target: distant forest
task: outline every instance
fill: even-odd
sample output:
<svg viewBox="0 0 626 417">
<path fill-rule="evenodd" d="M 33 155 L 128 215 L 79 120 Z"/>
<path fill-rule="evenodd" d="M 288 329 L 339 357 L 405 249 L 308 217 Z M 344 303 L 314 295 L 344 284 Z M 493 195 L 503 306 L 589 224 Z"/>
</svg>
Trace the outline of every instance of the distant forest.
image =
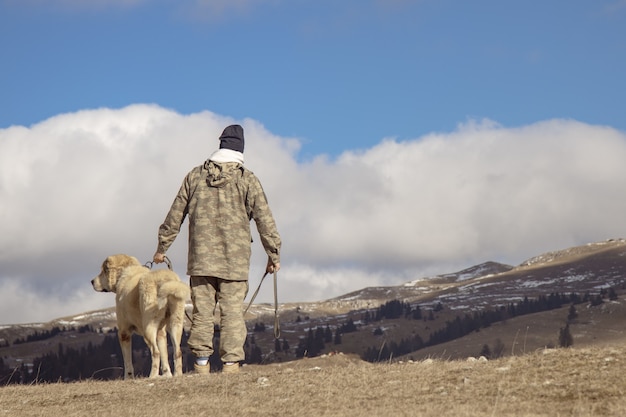
<svg viewBox="0 0 626 417">
<path fill-rule="evenodd" d="M 36 332 L 23 339 L 14 339 L 13 344 L 24 344 L 49 339 L 63 332 L 96 333 L 103 334 L 102 343 L 95 345 L 91 342 L 80 348 L 71 348 L 59 343 L 57 351 L 35 358 L 31 364 L 22 363 L 19 367 L 8 367 L 0 357 L 0 384 L 28 384 L 46 382 L 67 382 L 90 379 L 106 380 L 123 378 L 123 363 L 116 329 L 104 334 L 101 329 L 93 329 L 90 325 L 77 328 L 54 328 L 49 331 Z M 575 305 L 583 303 L 599 305 L 607 298 L 612 300 L 617 299 L 617 293 L 611 287 L 597 295 L 585 294 L 581 296 L 576 293 L 566 294 L 553 293 L 533 299 L 526 297 L 520 302 L 456 316 L 455 320 L 447 321 L 443 327 L 431 333 L 426 341 L 418 335 L 408 339 L 388 340 L 382 346 L 373 346 L 365 349 L 362 359 L 371 362 L 386 361 L 424 348 L 453 340 L 510 318 L 560 308 L 570 304 L 568 319 L 576 316 Z M 292 351 L 286 339 L 276 339 L 272 351 L 265 354 L 255 342 L 254 333 L 266 331 L 264 323 L 256 323 L 245 344 L 246 363 L 263 363 L 272 361 L 272 356 L 279 352 L 292 352 L 297 358 L 318 356 L 326 352 L 336 350 L 335 345 L 341 345 L 343 334 L 362 331 L 351 317 L 333 330 L 328 325 L 309 328 L 307 334 L 299 337 L 297 345 Z M 391 300 L 374 309 L 362 312 L 360 322 L 366 324 L 376 323 L 384 319 L 435 320 L 435 314 L 446 307 L 440 303 L 427 308 L 397 300 Z M 150 368 L 150 353 L 142 337 L 134 334 L 132 346 L 136 376 L 148 376 Z M 184 370 L 193 369 L 193 358 L 187 346 L 188 333 L 184 332 L 181 345 L 184 356 Z M 565 346 L 572 343 L 568 325 L 560 332 L 559 343 Z M 220 369 L 221 362 L 216 352 L 210 359 L 212 369 Z M 492 349 L 485 345 L 483 349 L 486 355 L 498 354 L 498 345 Z M 219 327 L 216 326 L 214 346 L 219 347 Z M 374 334 L 383 334 L 383 330 L 379 327 L 374 330 Z"/>
<path fill-rule="evenodd" d="M 372 362 L 387 361 L 394 357 L 405 355 L 423 348 L 451 341 L 492 325 L 492 324 L 523 315 L 547 311 L 560 308 L 568 304 L 572 306 L 567 319 L 571 319 L 575 313 L 575 305 L 586 303 L 595 306 L 602 304 L 607 296 L 611 300 L 617 299 L 617 294 L 612 287 L 607 290 L 603 289 L 600 294 L 592 296 L 588 292 L 581 296 L 576 293 L 567 294 L 553 293 L 530 300 L 527 296 L 522 301 L 491 309 L 477 311 L 471 314 L 457 315 L 455 319 L 447 322 L 443 328 L 433 331 L 425 342 L 418 334 L 412 338 L 389 342 L 381 347 L 369 347 L 361 358 L 367 361 Z M 388 302 L 377 310 L 375 316 L 365 312 L 365 320 L 377 321 L 383 318 L 392 318 L 409 317 L 415 319 L 424 319 L 419 306 L 413 308 L 408 304 L 395 300 Z M 429 311 L 427 319 L 432 321 L 434 312 L 444 307 L 438 303 L 435 308 Z M 565 333 L 562 338 L 568 338 Z"/>
</svg>

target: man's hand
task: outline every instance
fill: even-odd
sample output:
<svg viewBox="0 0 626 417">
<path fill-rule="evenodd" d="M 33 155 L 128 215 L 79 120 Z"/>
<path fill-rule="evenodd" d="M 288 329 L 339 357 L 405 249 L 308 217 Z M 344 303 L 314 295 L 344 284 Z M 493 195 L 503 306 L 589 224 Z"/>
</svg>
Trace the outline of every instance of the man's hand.
<svg viewBox="0 0 626 417">
<path fill-rule="evenodd" d="M 153 257 L 153 262 L 159 264 L 159 263 L 163 263 L 165 260 L 165 254 L 157 252 L 156 252 Z"/>
<path fill-rule="evenodd" d="M 271 259 L 271 258 L 268 257 L 268 260 L 266 268 L 266 272 L 269 273 L 274 273 L 279 271 L 280 269 L 280 262 L 278 262 L 274 264 Z"/>
</svg>

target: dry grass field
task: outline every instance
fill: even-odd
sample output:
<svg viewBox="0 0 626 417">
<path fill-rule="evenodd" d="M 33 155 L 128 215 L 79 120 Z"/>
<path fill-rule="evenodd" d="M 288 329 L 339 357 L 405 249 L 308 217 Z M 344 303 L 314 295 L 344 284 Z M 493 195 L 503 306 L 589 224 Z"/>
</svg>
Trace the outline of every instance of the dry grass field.
<svg viewBox="0 0 626 417">
<path fill-rule="evenodd" d="M 73 383 L 37 384 L 25 386 L 8 385 L 0 388 L 0 416 L 176 416 L 383 416 L 551 416 L 626 416 L 626 348 L 617 345 L 598 348 L 579 348 L 539 350 L 523 355 L 506 357 L 492 361 L 448 360 L 428 359 L 423 361 L 377 364 L 363 362 L 355 356 L 339 354 L 278 364 L 245 366 L 239 375 L 212 374 L 208 376 L 186 374 L 179 378 L 150 380 L 144 378 L 127 381 L 103 381 L 91 380 Z"/>
</svg>

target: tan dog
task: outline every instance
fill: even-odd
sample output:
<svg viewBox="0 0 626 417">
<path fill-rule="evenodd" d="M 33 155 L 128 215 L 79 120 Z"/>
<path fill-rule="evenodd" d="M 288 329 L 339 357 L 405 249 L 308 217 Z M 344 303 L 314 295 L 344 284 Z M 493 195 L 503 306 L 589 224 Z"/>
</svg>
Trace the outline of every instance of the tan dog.
<svg viewBox="0 0 626 417">
<path fill-rule="evenodd" d="M 182 353 L 180 348 L 185 314 L 185 304 L 190 295 L 189 286 L 181 281 L 176 273 L 170 270 L 162 269 L 152 271 L 132 256 L 120 254 L 109 256 L 103 263 L 101 273 L 90 282 L 96 291 L 116 293 L 116 309 L 118 332 L 124 363 L 125 379 L 134 377 L 132 358 L 131 339 L 133 332 L 143 336 L 151 353 L 152 364 L 149 378 L 158 377 L 160 364 L 163 376 L 172 377 L 167 350 L 167 334 L 169 332 L 174 350 L 174 375 L 182 375 Z"/>
</svg>

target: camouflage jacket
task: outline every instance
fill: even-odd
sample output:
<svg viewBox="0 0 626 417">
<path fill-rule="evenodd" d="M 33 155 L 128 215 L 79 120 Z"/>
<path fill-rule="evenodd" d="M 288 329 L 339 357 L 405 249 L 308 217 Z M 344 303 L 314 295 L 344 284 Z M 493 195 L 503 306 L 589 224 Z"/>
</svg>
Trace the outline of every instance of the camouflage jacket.
<svg viewBox="0 0 626 417">
<path fill-rule="evenodd" d="M 280 262 L 280 253 L 281 241 L 263 189 L 257 177 L 242 165 L 236 162 L 218 163 L 208 160 L 204 164 L 193 169 L 187 174 L 158 234 L 158 252 L 165 253 L 177 236 L 186 217 L 189 216 L 189 239 L 187 275 L 211 276 L 229 280 L 248 280 L 251 250 L 250 220 L 254 219 L 265 251 L 274 263 Z"/>
</svg>

